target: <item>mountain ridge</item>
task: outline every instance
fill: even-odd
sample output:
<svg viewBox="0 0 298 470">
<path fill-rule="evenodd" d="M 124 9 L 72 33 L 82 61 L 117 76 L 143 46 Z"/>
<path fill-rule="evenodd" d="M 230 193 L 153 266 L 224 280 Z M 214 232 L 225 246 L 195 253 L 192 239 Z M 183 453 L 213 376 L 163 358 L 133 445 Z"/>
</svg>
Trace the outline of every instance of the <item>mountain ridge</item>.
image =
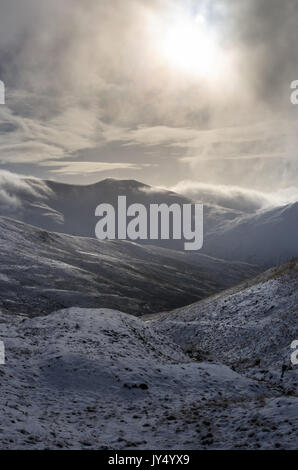
<svg viewBox="0 0 298 470">
<path fill-rule="evenodd" d="M 117 207 L 119 194 L 127 196 L 127 205 L 134 203 L 144 204 L 147 210 L 150 204 L 193 204 L 194 201 L 171 191 L 153 187 L 135 180 L 120 180 L 110 178 L 88 185 L 74 185 L 56 182 L 49 180 L 23 179 L 28 186 L 27 190 L 12 188 L 8 190 L 11 198 L 18 197 L 19 203 L 13 208 L 0 207 L 0 214 L 10 217 L 49 231 L 87 237 L 95 237 L 95 227 L 97 220 L 95 216 L 95 209 L 101 203 L 108 203 Z M 260 270 L 285 262 L 293 257 L 298 256 L 298 202 L 291 203 L 247 213 L 242 211 L 208 203 L 204 203 L 204 244 L 201 252 L 212 257 L 234 261 L 240 261 L 260 265 Z M 183 241 L 177 240 L 149 240 L 143 241 L 137 240 L 136 242 L 145 245 L 154 245 L 181 251 L 184 247 Z"/>
</svg>

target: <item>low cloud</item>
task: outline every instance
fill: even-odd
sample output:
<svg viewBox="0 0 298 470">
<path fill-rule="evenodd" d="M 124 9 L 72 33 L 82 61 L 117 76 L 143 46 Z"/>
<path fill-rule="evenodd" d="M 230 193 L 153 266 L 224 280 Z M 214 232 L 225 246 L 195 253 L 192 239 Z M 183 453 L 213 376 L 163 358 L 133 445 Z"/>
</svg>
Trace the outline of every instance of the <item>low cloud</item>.
<svg viewBox="0 0 298 470">
<path fill-rule="evenodd" d="M 31 178 L 27 180 L 20 176 L 7 171 L 0 171 L 0 209 L 2 215 L 8 215 L 12 214 L 16 211 L 20 211 L 24 201 L 31 197 L 43 199 L 50 191 L 42 180 Z"/>
<path fill-rule="evenodd" d="M 250 213 L 272 207 L 284 205 L 298 201 L 298 188 L 294 187 L 283 189 L 273 193 L 269 193 L 244 188 L 235 186 L 217 185 L 206 184 L 187 180 L 189 181 L 182 181 L 168 189 L 183 195 L 196 201 L 202 202 L 205 204 L 212 204 L 227 208 L 241 211 L 246 213 Z"/>
<path fill-rule="evenodd" d="M 100 162 L 93 161 L 89 162 L 83 161 L 84 162 L 72 161 L 65 161 L 63 162 L 44 162 L 45 166 L 49 167 L 49 171 L 52 173 L 61 174 L 73 175 L 82 174 L 82 175 L 99 173 L 107 171 L 116 170 L 140 170 L 143 166 L 129 163 L 122 163 Z M 50 169 L 52 165 L 53 169 Z"/>
</svg>

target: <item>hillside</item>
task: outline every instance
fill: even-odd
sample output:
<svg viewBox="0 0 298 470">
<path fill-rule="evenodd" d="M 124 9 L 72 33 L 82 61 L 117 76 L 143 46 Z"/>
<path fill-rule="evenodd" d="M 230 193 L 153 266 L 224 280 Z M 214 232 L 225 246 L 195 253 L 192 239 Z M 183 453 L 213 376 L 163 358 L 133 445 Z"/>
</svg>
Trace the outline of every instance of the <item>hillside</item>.
<svg viewBox="0 0 298 470">
<path fill-rule="evenodd" d="M 7 449 L 178 449 L 295 449 L 297 445 L 298 403 L 298 368 L 290 364 L 291 342 L 298 337 L 297 302 L 298 262 L 294 260 L 283 266 L 270 270 L 254 279 L 197 303 L 169 312 L 145 317 L 147 321 L 113 310 L 70 308 L 38 318 L 32 308 L 31 315 L 35 318 L 23 318 L 19 315 L 0 315 L 0 338 L 6 345 L 6 364 L 0 367 L 1 394 L 0 401 L 0 448 Z"/>
<path fill-rule="evenodd" d="M 298 369 L 290 364 L 291 343 L 298 338 L 298 260 L 296 259 L 280 267 L 271 269 L 252 280 L 202 301 L 170 312 L 150 317 L 151 320 L 155 320 L 158 329 L 169 335 L 178 344 L 196 358 L 221 362 L 248 376 L 253 377 L 280 388 L 283 392 L 297 396 L 298 388 Z"/>
<path fill-rule="evenodd" d="M 226 262 L 196 253 L 193 257 L 187 252 L 177 252 L 156 247 L 146 247 L 129 242 L 103 241 L 47 232 L 11 219 L 0 217 L 0 260 L 1 264 L 0 283 L 0 308 L 3 312 L 27 315 L 37 315 L 50 313 L 54 310 L 74 306 L 91 308 L 102 307 L 117 309 L 137 315 L 171 309 L 205 297 L 252 276 L 258 268 L 242 263 Z"/>
<path fill-rule="evenodd" d="M 231 221 L 223 223 L 220 228 L 209 232 L 205 243 L 204 252 L 216 257 L 224 257 L 225 259 L 242 261 L 259 264 L 268 267 L 280 264 L 298 256 L 298 203 L 291 203 L 291 204 L 260 211 L 254 214 L 247 214 L 244 216 L 237 217 Z"/>
</svg>

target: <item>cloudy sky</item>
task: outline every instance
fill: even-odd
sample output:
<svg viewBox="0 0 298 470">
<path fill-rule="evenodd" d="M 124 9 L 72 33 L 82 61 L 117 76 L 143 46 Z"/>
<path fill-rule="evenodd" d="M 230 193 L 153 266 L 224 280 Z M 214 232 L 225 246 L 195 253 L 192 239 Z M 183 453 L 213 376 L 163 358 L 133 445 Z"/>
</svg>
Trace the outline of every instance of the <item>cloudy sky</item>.
<svg viewBox="0 0 298 470">
<path fill-rule="evenodd" d="M 177 187 L 185 180 L 192 189 L 198 184 L 229 185 L 265 191 L 271 191 L 296 185 L 298 174 L 297 152 L 298 108 L 290 103 L 290 83 L 298 77 L 298 0 L 150 0 L 0 0 L 0 78 L 6 85 L 6 106 L 0 105 L 0 169 L 67 182 L 87 183 L 108 177 L 133 178 L 150 184 Z"/>
</svg>

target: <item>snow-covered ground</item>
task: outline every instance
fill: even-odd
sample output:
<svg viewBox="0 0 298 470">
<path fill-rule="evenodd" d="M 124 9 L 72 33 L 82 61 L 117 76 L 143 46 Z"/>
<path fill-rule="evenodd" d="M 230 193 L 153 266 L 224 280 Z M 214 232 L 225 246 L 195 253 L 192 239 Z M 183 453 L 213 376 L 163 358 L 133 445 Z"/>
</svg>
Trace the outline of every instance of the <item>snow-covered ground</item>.
<svg viewBox="0 0 298 470">
<path fill-rule="evenodd" d="M 171 336 L 183 349 L 189 349 L 193 355 L 207 359 L 223 362 L 239 371 L 254 371 L 260 377 L 265 377 L 267 381 L 285 387 L 286 391 L 291 391 L 290 382 L 295 392 L 298 382 L 298 368 L 291 367 L 290 360 L 291 344 L 293 340 L 298 339 L 298 260 L 294 260 L 277 268 L 273 268 L 253 279 L 202 301 L 171 312 L 154 315 L 148 318 L 157 322 L 159 331 L 161 329 Z M 287 367 L 286 373 L 281 372 Z"/>
<path fill-rule="evenodd" d="M 266 385 L 242 376 L 223 365 L 194 362 L 176 345 L 141 320 L 115 311 L 76 309 L 72 308 L 45 317 L 22 320 L 1 324 L 1 337 L 6 346 L 7 364 L 1 367 L 0 430 L 0 448 L 126 448 L 190 448 L 216 446 L 217 434 L 222 435 L 226 434 L 224 417 L 231 406 L 236 414 L 243 412 L 243 403 L 250 407 L 254 401 L 259 405 L 265 396 L 278 397 L 278 393 L 270 391 Z M 235 435 L 224 438 L 226 445 L 237 439 Z M 215 424 L 213 412 L 224 414 Z M 235 414 L 231 428 L 240 422 Z M 252 414 L 246 410 L 245 416 Z"/>
<path fill-rule="evenodd" d="M 297 390 L 297 369 L 290 365 L 290 342 L 297 337 L 297 264 L 293 262 L 276 270 L 271 270 L 253 281 L 193 305 L 165 314 L 151 316 L 145 321 L 116 311 L 70 308 L 46 316 L 27 319 L 1 315 L 0 338 L 6 344 L 7 365 L 0 366 L 1 395 L 0 400 L 0 448 L 61 449 L 290 449 L 297 448 L 298 403 Z"/>
</svg>

